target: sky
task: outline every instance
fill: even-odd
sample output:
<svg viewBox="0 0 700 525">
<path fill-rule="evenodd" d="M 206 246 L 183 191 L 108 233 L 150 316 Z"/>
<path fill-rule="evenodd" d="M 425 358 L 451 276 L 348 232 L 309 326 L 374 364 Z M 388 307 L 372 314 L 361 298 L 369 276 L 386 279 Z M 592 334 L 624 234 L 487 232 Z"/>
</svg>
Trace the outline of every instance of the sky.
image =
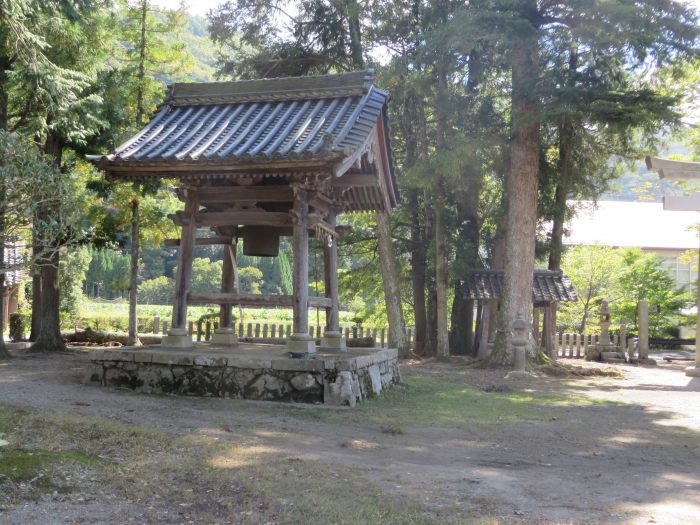
<svg viewBox="0 0 700 525">
<path fill-rule="evenodd" d="M 188 12 L 203 16 L 211 9 L 224 2 L 224 0 L 184 0 Z M 152 0 L 154 4 L 163 7 L 174 9 L 178 8 L 182 0 Z M 700 0 L 688 0 L 687 3 L 694 6 L 700 10 Z"/>
<path fill-rule="evenodd" d="M 225 0 L 185 0 L 184 2 L 189 13 L 204 16 L 206 15 L 208 11 L 212 9 L 224 1 Z M 153 4 L 163 7 L 174 9 L 176 9 L 180 6 L 181 0 L 152 0 Z"/>
</svg>

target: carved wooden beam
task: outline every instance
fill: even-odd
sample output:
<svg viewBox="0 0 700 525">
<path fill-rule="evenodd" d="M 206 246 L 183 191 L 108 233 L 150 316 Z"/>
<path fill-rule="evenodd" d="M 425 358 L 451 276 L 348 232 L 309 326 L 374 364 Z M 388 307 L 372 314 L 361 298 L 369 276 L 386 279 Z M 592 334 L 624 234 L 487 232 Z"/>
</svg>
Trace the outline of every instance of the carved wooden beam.
<svg viewBox="0 0 700 525">
<path fill-rule="evenodd" d="M 282 212 L 248 211 L 227 211 L 223 212 L 200 212 L 195 215 L 196 227 L 234 226 L 238 225 L 290 227 L 292 224 L 290 214 Z M 183 212 L 177 212 L 168 216 L 177 224 L 181 225 L 185 224 L 188 220 Z"/>
<path fill-rule="evenodd" d="M 212 245 L 227 245 L 232 243 L 232 238 L 224 236 L 215 236 L 217 237 L 199 238 L 195 239 L 195 243 L 197 246 Z M 165 246 L 180 246 L 180 239 L 167 239 L 163 242 Z"/>
<path fill-rule="evenodd" d="M 379 183 L 377 175 L 372 173 L 355 173 L 353 174 L 349 174 L 343 175 L 333 181 L 333 186 L 344 188 L 350 187 L 365 186 L 378 186 Z"/>
<path fill-rule="evenodd" d="M 270 202 L 293 202 L 293 194 L 292 189 L 288 186 L 235 186 L 215 187 L 202 187 L 197 189 L 197 195 L 201 204 L 205 205 L 211 203 L 233 203 L 239 201 Z"/>
</svg>

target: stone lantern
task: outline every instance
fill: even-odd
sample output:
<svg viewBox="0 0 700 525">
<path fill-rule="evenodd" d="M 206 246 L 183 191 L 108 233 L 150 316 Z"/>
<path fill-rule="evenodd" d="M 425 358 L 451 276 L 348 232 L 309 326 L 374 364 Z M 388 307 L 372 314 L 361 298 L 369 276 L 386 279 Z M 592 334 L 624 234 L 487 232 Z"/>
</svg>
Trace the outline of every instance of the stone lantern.
<svg viewBox="0 0 700 525">
<path fill-rule="evenodd" d="M 613 344 L 610 337 L 609 330 L 611 322 L 611 311 L 607 300 L 603 300 L 600 305 L 599 312 L 599 319 L 600 335 L 597 344 L 587 347 L 585 356 L 586 360 L 592 361 L 593 360 L 607 362 L 620 362 L 624 363 L 626 359 L 624 349 L 621 350 L 618 346 Z"/>
<path fill-rule="evenodd" d="M 599 313 L 600 319 L 599 324 L 601 332 L 599 340 L 599 344 L 605 346 L 611 345 L 611 342 L 609 332 L 609 327 L 611 322 L 610 317 L 611 311 L 607 301 L 603 299 L 600 306 Z"/>
<path fill-rule="evenodd" d="M 530 376 L 526 370 L 526 362 L 527 346 L 529 335 L 529 325 L 525 319 L 523 312 L 519 311 L 515 319 L 511 325 L 511 344 L 513 348 L 514 358 L 514 369 L 506 375 L 506 379 L 513 378 L 520 378 Z"/>
</svg>

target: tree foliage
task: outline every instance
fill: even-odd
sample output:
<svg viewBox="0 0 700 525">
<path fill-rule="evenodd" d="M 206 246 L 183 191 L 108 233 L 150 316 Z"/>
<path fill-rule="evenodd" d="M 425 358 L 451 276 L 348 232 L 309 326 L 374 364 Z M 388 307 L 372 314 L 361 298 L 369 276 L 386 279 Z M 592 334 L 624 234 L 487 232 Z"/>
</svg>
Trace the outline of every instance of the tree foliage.
<svg viewBox="0 0 700 525">
<path fill-rule="evenodd" d="M 639 301 L 648 300 L 650 317 L 650 336 L 655 337 L 678 337 L 678 327 L 688 323 L 688 318 L 681 311 L 693 303 L 693 297 L 685 288 L 679 288 L 673 279 L 663 267 L 661 259 L 652 253 L 645 253 L 638 249 L 618 249 L 594 246 L 578 246 L 567 251 L 563 260 L 562 267 L 577 291 L 578 302 L 561 304 L 560 326 L 565 330 L 571 330 L 577 333 L 590 333 L 598 330 L 598 308 L 602 299 L 610 302 L 613 323 L 624 323 L 633 331 L 637 330 Z"/>
</svg>

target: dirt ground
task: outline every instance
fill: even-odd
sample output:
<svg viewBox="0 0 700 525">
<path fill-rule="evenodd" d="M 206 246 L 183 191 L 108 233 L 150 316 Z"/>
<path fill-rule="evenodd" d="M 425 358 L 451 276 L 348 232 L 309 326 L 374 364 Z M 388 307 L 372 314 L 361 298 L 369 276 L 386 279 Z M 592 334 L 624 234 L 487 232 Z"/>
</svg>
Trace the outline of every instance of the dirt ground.
<svg viewBox="0 0 700 525">
<path fill-rule="evenodd" d="M 50 491 L 23 498 L 26 483 L 15 486 L 15 499 L 0 505 L 0 524 L 96 523 L 401 523 L 391 515 L 406 505 L 416 505 L 415 523 L 559 523 L 700 524 L 700 380 L 684 376 L 681 364 L 661 364 L 657 367 L 618 366 L 620 377 L 536 377 L 515 383 L 503 380 L 503 372 L 470 369 L 459 363 L 409 362 L 402 365 L 403 378 L 434 378 L 483 392 L 506 391 L 565 399 L 558 406 L 530 405 L 522 414 L 540 413 L 544 416 L 469 423 L 469 407 L 464 407 L 452 423 L 441 419 L 431 423 L 429 414 L 392 421 L 392 425 L 321 407 L 301 409 L 270 403 L 144 395 L 81 384 L 87 354 L 77 351 L 50 356 L 21 353 L 9 361 L 0 361 L 0 412 L 35 414 L 34 422 L 65 415 L 98 427 L 102 422 L 128 429 L 145 427 L 154 431 L 153 442 L 167 436 L 152 454 L 176 454 L 168 449 L 168 440 L 198 439 L 199 446 L 236 446 L 235 457 L 211 456 L 207 464 L 213 469 L 238 468 L 259 485 L 230 484 L 215 477 L 179 478 L 177 470 L 150 483 L 148 471 L 139 471 L 141 479 L 118 474 L 129 481 L 120 484 L 87 467 L 63 465 L 75 489 L 64 495 Z M 338 515 L 323 517 L 286 510 L 298 503 L 287 495 L 296 486 L 307 503 L 332 485 L 331 498 L 354 498 L 381 507 L 383 501 L 393 502 L 385 514 L 369 516 L 346 502 L 338 503 Z M 256 467 L 245 458 L 274 458 L 273 469 L 285 465 L 285 486 L 277 469 L 264 482 L 254 479 Z M 225 498 L 247 491 L 251 497 L 233 500 L 215 516 L 211 510 Z M 25 439 L 33 443 L 18 423 L 4 438 Z M 129 452 L 122 461 L 112 446 L 110 460 L 127 465 Z M 563 359 L 567 363 L 592 369 L 601 365 Z M 311 468 L 295 473 L 295 461 Z M 382 409 L 380 399 L 371 413 Z M 406 390 L 407 404 L 414 394 Z M 441 403 L 439 391 L 433 402 Z M 236 512 L 239 502 L 246 510 Z"/>
</svg>

